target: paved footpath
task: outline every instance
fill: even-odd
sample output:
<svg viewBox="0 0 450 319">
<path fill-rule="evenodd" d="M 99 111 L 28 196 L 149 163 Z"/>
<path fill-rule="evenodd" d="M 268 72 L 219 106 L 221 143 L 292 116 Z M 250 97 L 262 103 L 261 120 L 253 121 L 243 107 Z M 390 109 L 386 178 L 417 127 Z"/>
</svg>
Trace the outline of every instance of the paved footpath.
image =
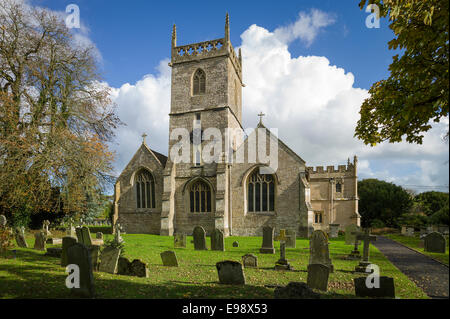
<svg viewBox="0 0 450 319">
<path fill-rule="evenodd" d="M 432 298 L 449 298 L 449 268 L 442 264 L 422 254 L 405 247 L 390 239 L 381 236 L 377 236 L 377 241 L 372 242 L 387 258 L 392 263 L 413 281 L 418 287 L 422 288 L 427 295 Z"/>
</svg>

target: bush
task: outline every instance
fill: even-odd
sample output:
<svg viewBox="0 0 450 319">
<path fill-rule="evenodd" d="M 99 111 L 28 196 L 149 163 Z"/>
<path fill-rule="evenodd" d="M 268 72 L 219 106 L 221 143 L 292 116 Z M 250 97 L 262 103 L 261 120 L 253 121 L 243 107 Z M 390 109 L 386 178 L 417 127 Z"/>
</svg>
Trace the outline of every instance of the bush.
<svg viewBox="0 0 450 319">
<path fill-rule="evenodd" d="M 374 228 L 383 228 L 385 227 L 385 223 L 381 220 L 379 219 L 375 219 L 371 221 L 371 227 Z"/>
<path fill-rule="evenodd" d="M 102 249 L 111 248 L 120 249 L 120 257 L 123 257 L 125 252 L 125 249 L 124 242 L 120 243 L 117 242 L 113 239 L 109 239 L 111 240 L 106 240 L 104 243 L 104 248 Z"/>
</svg>

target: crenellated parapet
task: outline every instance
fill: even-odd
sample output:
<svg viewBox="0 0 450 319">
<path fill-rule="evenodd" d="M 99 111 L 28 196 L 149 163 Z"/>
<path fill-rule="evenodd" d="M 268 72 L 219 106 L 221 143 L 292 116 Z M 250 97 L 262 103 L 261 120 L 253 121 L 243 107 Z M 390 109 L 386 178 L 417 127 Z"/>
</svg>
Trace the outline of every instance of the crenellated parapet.
<svg viewBox="0 0 450 319">
<path fill-rule="evenodd" d="M 306 171 L 308 172 L 310 176 L 314 174 L 319 174 L 340 173 L 347 173 L 356 174 L 357 157 L 355 155 L 354 160 L 352 164 L 349 159 L 347 165 L 338 165 L 337 167 L 333 165 L 326 166 L 306 167 Z"/>
</svg>

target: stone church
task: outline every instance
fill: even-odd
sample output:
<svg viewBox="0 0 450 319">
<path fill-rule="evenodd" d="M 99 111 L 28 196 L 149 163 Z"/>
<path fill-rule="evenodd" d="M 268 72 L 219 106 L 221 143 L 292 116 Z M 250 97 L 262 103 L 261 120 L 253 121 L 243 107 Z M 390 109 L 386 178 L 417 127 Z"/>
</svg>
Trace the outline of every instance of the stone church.
<svg viewBox="0 0 450 319">
<path fill-rule="evenodd" d="M 274 227 L 276 232 L 282 229 L 295 230 L 298 236 L 306 237 L 316 229 L 329 230 L 330 224 L 338 224 L 340 229 L 350 224 L 361 224 L 358 211 L 357 178 L 357 156 L 345 165 L 309 168 L 305 161 L 265 127 L 261 120 L 255 130 L 240 141 L 226 139 L 226 130 L 242 131 L 242 95 L 243 81 L 241 52 L 236 53 L 230 41 L 229 19 L 226 15 L 225 34 L 223 38 L 192 44 L 177 46 L 176 26 L 173 27 L 170 65 L 172 69 L 169 135 L 177 128 L 185 128 L 190 134 L 189 161 L 176 161 L 151 149 L 143 137 L 143 142 L 116 181 L 114 199 L 114 223 L 119 222 L 126 233 L 142 233 L 166 235 L 177 233 L 191 234 L 195 226 L 200 225 L 209 233 L 214 229 L 221 229 L 226 236 L 261 236 L 264 225 Z M 251 160 L 249 155 L 242 161 L 227 161 L 224 157 L 239 153 L 250 154 L 250 142 L 255 137 L 251 135 L 266 135 L 268 142 L 275 142 L 278 162 L 276 170 L 262 170 L 268 162 Z M 223 144 L 230 145 L 230 153 L 221 152 L 215 162 L 203 162 L 201 153 L 205 143 L 193 141 L 193 135 L 210 127 L 219 129 Z M 170 138 L 168 145 L 168 155 L 179 141 Z"/>
</svg>

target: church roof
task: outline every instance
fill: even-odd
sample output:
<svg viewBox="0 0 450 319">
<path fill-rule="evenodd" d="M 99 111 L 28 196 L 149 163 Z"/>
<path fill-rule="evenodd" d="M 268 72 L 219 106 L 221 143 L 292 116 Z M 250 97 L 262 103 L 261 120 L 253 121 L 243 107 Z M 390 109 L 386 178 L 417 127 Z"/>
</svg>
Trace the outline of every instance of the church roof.
<svg viewBox="0 0 450 319">
<path fill-rule="evenodd" d="M 143 146 L 154 155 L 161 164 L 163 168 L 165 167 L 167 160 L 167 156 L 164 155 L 151 149 L 146 145 L 148 144 L 143 143 L 142 146 Z"/>
</svg>

